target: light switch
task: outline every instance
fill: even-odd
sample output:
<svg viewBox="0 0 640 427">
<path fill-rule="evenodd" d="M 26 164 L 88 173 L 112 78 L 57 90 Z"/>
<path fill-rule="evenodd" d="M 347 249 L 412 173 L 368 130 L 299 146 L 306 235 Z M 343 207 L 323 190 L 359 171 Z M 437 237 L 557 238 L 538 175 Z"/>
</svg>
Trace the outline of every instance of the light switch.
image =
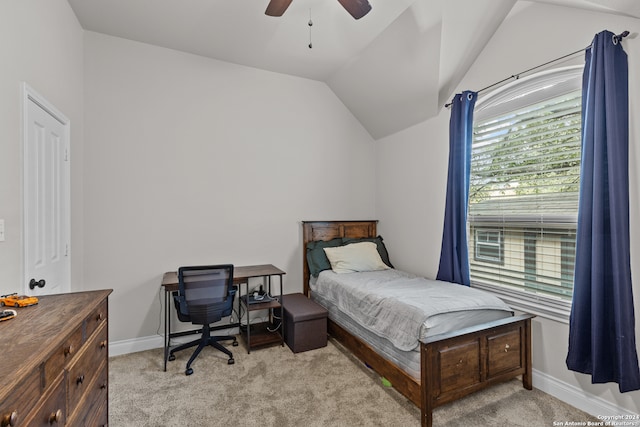
<svg viewBox="0 0 640 427">
<path fill-rule="evenodd" d="M 4 223 L 4 219 L 0 219 L 0 241 L 5 241 L 5 232 Z"/>
</svg>

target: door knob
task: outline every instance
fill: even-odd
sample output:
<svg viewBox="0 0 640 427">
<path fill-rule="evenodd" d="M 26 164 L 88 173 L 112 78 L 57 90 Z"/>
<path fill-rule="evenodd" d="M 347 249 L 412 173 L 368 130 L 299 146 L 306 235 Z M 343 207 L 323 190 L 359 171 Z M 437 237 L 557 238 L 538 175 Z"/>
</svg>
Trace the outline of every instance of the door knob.
<svg viewBox="0 0 640 427">
<path fill-rule="evenodd" d="M 31 279 L 29 283 L 29 287 L 32 291 L 37 285 L 37 287 L 42 288 L 45 286 L 46 282 L 44 279 L 37 281 L 35 279 Z"/>
</svg>

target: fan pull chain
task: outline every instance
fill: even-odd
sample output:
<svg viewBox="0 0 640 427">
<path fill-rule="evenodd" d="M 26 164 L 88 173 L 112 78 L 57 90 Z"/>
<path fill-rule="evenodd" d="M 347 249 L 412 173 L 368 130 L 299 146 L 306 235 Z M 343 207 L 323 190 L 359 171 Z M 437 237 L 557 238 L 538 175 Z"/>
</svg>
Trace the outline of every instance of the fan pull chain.
<svg viewBox="0 0 640 427">
<path fill-rule="evenodd" d="M 311 17 L 311 9 L 309 9 L 309 19 L 308 23 L 309 29 L 309 43 L 308 47 L 311 49 L 313 47 L 312 45 L 311 32 L 311 28 L 313 25 L 313 23 Z"/>
</svg>

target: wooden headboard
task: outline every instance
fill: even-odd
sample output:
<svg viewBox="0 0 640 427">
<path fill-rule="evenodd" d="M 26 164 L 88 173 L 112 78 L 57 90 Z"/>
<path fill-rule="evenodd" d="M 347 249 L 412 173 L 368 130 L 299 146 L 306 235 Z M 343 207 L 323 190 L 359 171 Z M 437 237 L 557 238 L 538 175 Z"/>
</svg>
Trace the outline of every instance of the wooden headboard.
<svg viewBox="0 0 640 427">
<path fill-rule="evenodd" d="M 306 253 L 307 243 L 320 240 L 325 241 L 340 237 L 357 238 L 377 237 L 377 220 L 358 220 L 354 221 L 302 221 L 303 231 L 303 244 L 302 248 L 303 268 L 303 291 L 305 295 L 309 296 L 309 282 L 310 274 L 307 262 Z"/>
</svg>

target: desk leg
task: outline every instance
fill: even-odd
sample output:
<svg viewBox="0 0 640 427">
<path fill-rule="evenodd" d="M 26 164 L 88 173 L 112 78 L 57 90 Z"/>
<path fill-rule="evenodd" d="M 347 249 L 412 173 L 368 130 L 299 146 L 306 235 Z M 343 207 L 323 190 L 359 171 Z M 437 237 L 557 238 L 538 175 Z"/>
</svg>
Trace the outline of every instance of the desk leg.
<svg viewBox="0 0 640 427">
<path fill-rule="evenodd" d="M 280 317 L 281 346 L 284 347 L 285 339 L 285 327 L 284 322 L 285 314 L 284 316 L 283 295 L 283 276 L 279 275 L 280 297 Z"/>
<path fill-rule="evenodd" d="M 163 348 L 164 360 L 163 369 L 165 373 L 167 369 L 167 364 L 169 348 L 170 330 L 170 315 L 168 307 L 168 303 L 169 297 L 168 299 L 169 292 L 165 291 L 164 302 L 165 306 L 164 307 L 165 320 L 164 325 L 164 343 Z"/>
<path fill-rule="evenodd" d="M 247 303 L 245 307 L 247 319 L 246 327 L 247 341 L 247 349 L 249 355 L 251 351 L 250 327 L 250 317 L 249 302 L 248 297 L 249 299 L 249 293 L 248 280 L 247 278 L 246 285 L 246 299 Z"/>
</svg>

